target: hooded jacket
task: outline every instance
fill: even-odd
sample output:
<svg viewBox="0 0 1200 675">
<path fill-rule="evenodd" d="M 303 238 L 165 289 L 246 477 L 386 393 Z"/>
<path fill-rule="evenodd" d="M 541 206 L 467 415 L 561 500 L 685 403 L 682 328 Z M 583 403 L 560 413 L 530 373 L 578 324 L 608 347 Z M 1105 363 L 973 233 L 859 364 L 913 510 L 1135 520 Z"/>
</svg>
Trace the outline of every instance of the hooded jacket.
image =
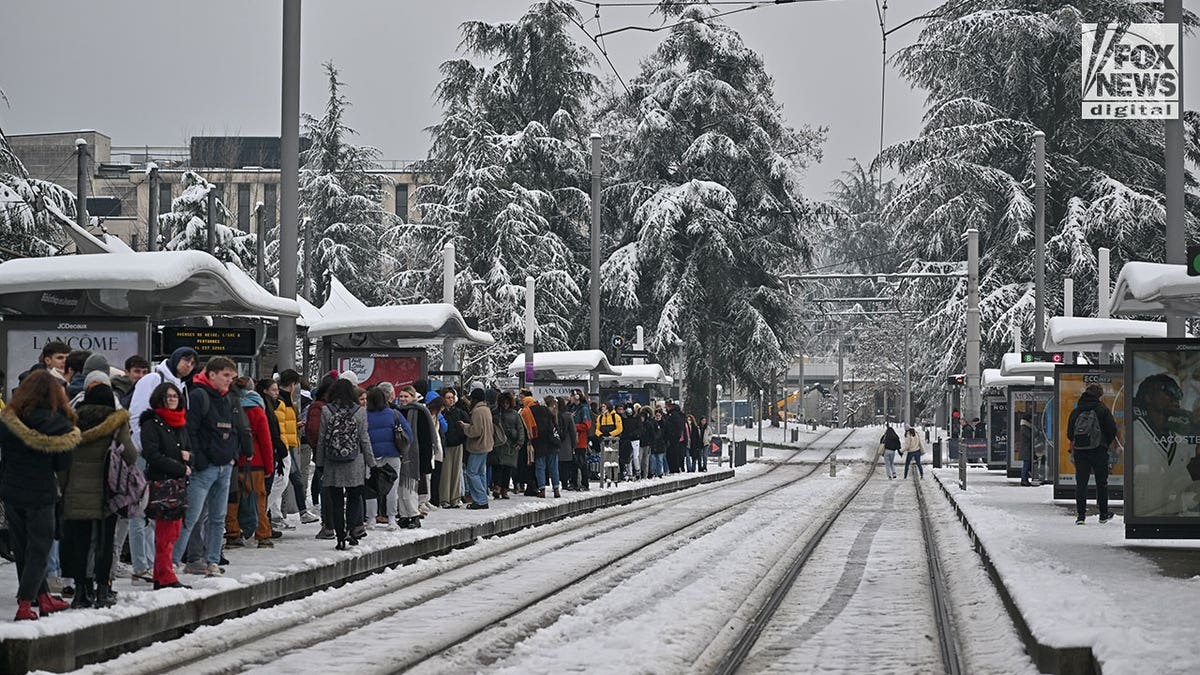
<svg viewBox="0 0 1200 675">
<path fill-rule="evenodd" d="M 610 410 L 609 412 L 601 414 L 596 425 L 595 435 L 599 437 L 620 437 L 623 431 L 624 423 L 622 416 L 614 410 Z"/>
<path fill-rule="evenodd" d="M 19 418 L 9 406 L 0 414 L 0 498 L 5 502 L 27 507 L 54 505 L 59 495 L 58 472 L 66 471 L 70 466 L 71 452 L 80 441 L 81 433 L 61 412 L 38 408 L 28 411 L 25 418 Z"/>
<path fill-rule="evenodd" d="M 1095 395 L 1086 391 L 1081 396 L 1076 406 L 1069 415 L 1067 425 L 1067 440 L 1072 443 L 1072 450 L 1075 436 L 1075 429 L 1077 420 L 1080 413 L 1089 410 L 1094 410 L 1099 423 L 1102 435 L 1102 440 L 1099 449 L 1107 450 L 1116 438 L 1118 431 L 1113 415 L 1106 405 Z"/>
<path fill-rule="evenodd" d="M 240 391 L 239 400 L 242 409 L 246 414 L 246 419 L 249 424 L 254 451 L 252 457 L 248 459 L 239 455 L 238 462 L 239 467 L 244 467 L 248 464 L 254 468 L 259 468 L 267 472 L 274 472 L 274 445 L 266 410 L 266 405 L 262 397 L 257 391 L 248 389 Z"/>
<path fill-rule="evenodd" d="M 575 422 L 575 429 L 577 433 L 576 445 L 576 449 L 586 449 L 588 446 L 588 437 L 590 432 L 593 427 L 593 420 L 590 408 L 587 404 L 579 403 L 572 410 L 573 417 Z"/>
<path fill-rule="evenodd" d="M 140 425 L 143 413 L 150 408 L 150 398 L 153 391 L 160 384 L 164 382 L 171 382 L 181 391 L 181 405 L 187 406 L 188 398 L 187 386 L 175 373 L 174 368 L 178 361 L 172 363 L 170 357 L 156 365 L 153 370 L 144 376 L 135 384 L 129 406 L 131 430 L 135 443 L 140 443 Z"/>
<path fill-rule="evenodd" d="M 103 510 L 107 477 L 106 466 L 110 448 L 114 439 L 122 445 L 122 459 L 131 467 L 137 460 L 137 451 L 131 439 L 128 411 L 95 404 L 84 404 L 77 410 L 82 439 L 72 453 L 71 464 L 66 476 L 63 493 L 63 516 L 65 520 L 99 520 L 105 517 Z"/>
<path fill-rule="evenodd" d="M 193 453 L 193 466 L 199 471 L 214 465 L 219 466 L 232 464 L 243 447 L 253 448 L 253 441 L 245 413 L 238 402 L 226 392 L 217 391 L 203 371 L 193 377 L 193 385 L 188 393 L 187 420 L 189 443 Z"/>
<path fill-rule="evenodd" d="M 299 448 L 300 444 L 298 428 L 298 417 L 296 409 L 291 403 L 288 392 L 281 391 L 281 395 L 276 404 L 273 412 L 277 419 L 281 440 L 287 449 Z"/>
<path fill-rule="evenodd" d="M 465 449 L 469 454 L 485 454 L 490 453 L 494 446 L 494 430 L 492 413 L 486 401 L 477 401 L 471 408 L 469 425 L 463 430 L 466 437 Z"/>
<path fill-rule="evenodd" d="M 571 437 L 569 428 L 565 434 L 558 427 L 558 423 L 551 409 L 541 404 L 536 404 L 530 410 L 538 430 L 538 436 L 533 439 L 533 444 L 535 457 L 544 457 L 558 454 L 560 441 L 564 435 Z M 555 431 L 558 431 L 558 438 L 555 437 Z"/>
</svg>

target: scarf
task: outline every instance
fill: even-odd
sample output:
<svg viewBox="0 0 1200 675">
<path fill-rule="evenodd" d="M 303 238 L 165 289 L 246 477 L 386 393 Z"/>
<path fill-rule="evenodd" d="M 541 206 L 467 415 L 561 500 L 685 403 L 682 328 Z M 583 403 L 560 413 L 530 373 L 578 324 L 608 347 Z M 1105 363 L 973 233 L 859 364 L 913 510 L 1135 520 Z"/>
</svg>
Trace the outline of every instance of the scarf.
<svg viewBox="0 0 1200 675">
<path fill-rule="evenodd" d="M 183 427 L 186 422 L 186 411 L 182 409 L 172 410 L 161 408 L 155 408 L 155 413 L 159 415 L 168 426 L 175 428 Z"/>
</svg>

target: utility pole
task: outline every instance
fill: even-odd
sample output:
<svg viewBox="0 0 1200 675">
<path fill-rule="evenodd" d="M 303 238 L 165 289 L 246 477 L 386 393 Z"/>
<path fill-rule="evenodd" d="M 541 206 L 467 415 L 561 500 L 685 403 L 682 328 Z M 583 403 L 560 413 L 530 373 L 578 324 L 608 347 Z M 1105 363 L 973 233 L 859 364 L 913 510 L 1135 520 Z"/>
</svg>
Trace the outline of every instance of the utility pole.
<svg viewBox="0 0 1200 675">
<path fill-rule="evenodd" d="M 147 251 L 158 251 L 158 243 L 159 231 L 158 227 L 159 209 L 158 195 L 161 178 L 156 164 L 150 163 L 148 167 L 148 187 L 149 191 L 147 233 Z"/>
<path fill-rule="evenodd" d="M 1109 290 L 1110 268 L 1110 250 L 1104 246 L 1098 249 L 1098 261 L 1097 288 L 1098 306 L 1097 317 L 1102 318 L 1109 318 Z M 1106 351 L 1100 351 L 1099 358 L 1099 364 L 1108 364 L 1111 358 L 1110 354 Z"/>
<path fill-rule="evenodd" d="M 297 261 L 299 214 L 299 156 L 301 0 L 283 0 L 282 25 L 281 118 L 279 209 L 279 296 L 294 301 L 296 296 Z M 295 364 L 296 324 L 294 317 L 278 317 L 279 369 L 293 368 Z M 306 263 L 311 256 L 307 244 L 305 250 Z"/>
<path fill-rule="evenodd" d="M 87 209 L 88 183 L 90 161 L 89 163 L 90 154 L 87 141 L 82 138 L 75 139 L 77 162 L 76 221 L 81 227 L 86 228 L 90 225 Z"/>
<path fill-rule="evenodd" d="M 757 441 L 758 445 L 756 455 L 758 458 L 762 457 L 763 452 L 762 429 L 762 412 L 764 408 L 764 392 L 761 388 L 759 391 L 759 413 L 757 417 L 757 422 L 756 426 L 758 427 Z"/>
<path fill-rule="evenodd" d="M 522 387 L 531 388 L 534 380 L 534 356 L 535 322 L 534 306 L 535 298 L 534 278 L 526 275 L 525 282 L 526 289 L 525 296 L 525 356 L 522 383 Z"/>
<path fill-rule="evenodd" d="M 838 409 L 836 426 L 840 428 L 845 425 L 844 410 L 844 391 L 845 387 L 844 378 L 844 354 L 843 350 L 844 334 L 844 327 L 842 323 L 838 323 L 837 350 L 838 348 L 838 384 L 837 407 Z"/>
<path fill-rule="evenodd" d="M 216 230 L 217 204 L 215 186 L 211 186 L 206 194 L 207 225 L 206 226 L 206 251 L 211 255 L 215 255 L 216 237 Z"/>
<path fill-rule="evenodd" d="M 907 423 L 912 424 L 911 413 L 912 409 L 911 402 L 911 363 L 910 340 L 910 319 L 905 315 L 903 326 L 904 360 L 905 365 L 904 370 L 904 407 L 903 420 Z"/>
<path fill-rule="evenodd" d="M 966 378 L 966 403 L 962 414 L 979 415 L 981 392 L 980 369 L 979 250 L 979 231 L 972 228 L 967 230 L 966 235 L 968 242 L 968 290 L 966 352 L 965 374 Z M 960 449 L 959 461 L 961 488 L 966 489 L 965 469 L 966 465 L 966 452 Z"/>
<path fill-rule="evenodd" d="M 1066 277 L 1063 281 L 1063 317 L 1074 317 L 1074 312 L 1073 302 L 1074 296 L 1073 279 Z M 1064 362 L 1068 364 L 1074 364 L 1075 361 L 1073 352 L 1068 351 L 1064 356 Z"/>
<path fill-rule="evenodd" d="M 304 296 L 311 303 L 319 306 L 321 303 L 321 299 L 317 297 L 312 279 L 312 261 L 314 253 L 312 250 L 313 244 L 311 228 L 312 218 L 305 216 L 302 221 L 303 235 L 303 249 L 304 253 L 303 270 Z"/>
<path fill-rule="evenodd" d="M 443 247 L 443 303 L 453 306 L 455 302 L 456 248 L 452 242 L 447 242 Z M 447 337 L 443 341 L 443 353 L 442 366 L 444 381 L 449 385 L 456 383 L 456 377 L 450 373 L 457 369 L 457 361 L 455 351 L 455 339 Z"/>
<path fill-rule="evenodd" d="M 1165 194 L 1166 227 L 1165 240 L 1166 248 L 1164 261 L 1169 264 L 1186 264 L 1185 203 L 1185 173 L 1184 158 L 1185 144 L 1182 114 L 1182 104 L 1184 100 L 1184 66 L 1183 11 L 1182 0 L 1163 0 L 1163 22 L 1176 24 L 1178 32 L 1177 42 L 1180 51 L 1175 60 L 1178 70 L 1177 86 L 1181 110 L 1172 118 L 1165 120 L 1165 173 L 1166 177 Z M 1168 310 L 1166 317 L 1168 337 L 1185 338 L 1185 315 L 1177 311 Z"/>
<path fill-rule="evenodd" d="M 256 234 L 256 253 L 257 257 L 256 274 L 257 283 L 264 288 L 266 287 L 266 228 L 262 213 L 264 209 L 264 205 L 261 201 L 256 203 L 254 210 L 254 214 Z"/>
<path fill-rule="evenodd" d="M 600 350 L 600 210 L 601 188 L 601 135 L 597 132 L 593 132 L 590 138 L 591 148 L 591 218 L 590 241 L 590 349 Z M 599 399 L 599 373 L 593 373 L 590 378 L 590 395 L 594 401 Z"/>
<path fill-rule="evenodd" d="M 800 429 L 804 421 L 804 406 L 805 384 L 805 365 L 804 361 L 805 357 L 803 347 L 799 356 L 798 390 L 797 407 L 798 414 L 797 429 Z"/>
<path fill-rule="evenodd" d="M 1034 349 L 1041 349 L 1044 341 L 1044 302 L 1045 268 L 1045 202 L 1046 196 L 1045 173 L 1045 133 L 1037 130 L 1034 134 L 1035 192 L 1035 259 L 1034 263 L 1035 273 L 1035 322 Z"/>
</svg>

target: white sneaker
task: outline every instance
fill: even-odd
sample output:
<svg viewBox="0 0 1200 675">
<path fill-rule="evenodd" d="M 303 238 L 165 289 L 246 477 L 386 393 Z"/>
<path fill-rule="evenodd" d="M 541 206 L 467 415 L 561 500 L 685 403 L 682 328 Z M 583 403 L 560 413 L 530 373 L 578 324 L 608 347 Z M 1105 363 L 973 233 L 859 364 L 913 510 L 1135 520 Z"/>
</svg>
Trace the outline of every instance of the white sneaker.
<svg viewBox="0 0 1200 675">
<path fill-rule="evenodd" d="M 144 585 L 149 585 L 154 583 L 153 574 L 151 570 L 143 570 L 141 571 L 135 571 L 131 576 L 131 582 L 135 585 L 143 584 Z"/>
<path fill-rule="evenodd" d="M 320 521 L 320 517 L 306 510 L 300 514 L 300 519 L 302 524 L 308 524 Z"/>
<path fill-rule="evenodd" d="M 285 519 L 278 520 L 272 520 L 271 524 L 272 528 L 279 531 L 288 530 L 294 530 L 295 526 L 290 523 Z"/>
<path fill-rule="evenodd" d="M 47 585 L 50 592 L 56 594 L 61 594 L 66 585 L 62 577 L 49 577 L 47 580 Z"/>
<path fill-rule="evenodd" d="M 206 567 L 205 575 L 211 577 L 221 576 L 224 574 L 224 570 L 216 563 L 211 563 Z"/>
</svg>

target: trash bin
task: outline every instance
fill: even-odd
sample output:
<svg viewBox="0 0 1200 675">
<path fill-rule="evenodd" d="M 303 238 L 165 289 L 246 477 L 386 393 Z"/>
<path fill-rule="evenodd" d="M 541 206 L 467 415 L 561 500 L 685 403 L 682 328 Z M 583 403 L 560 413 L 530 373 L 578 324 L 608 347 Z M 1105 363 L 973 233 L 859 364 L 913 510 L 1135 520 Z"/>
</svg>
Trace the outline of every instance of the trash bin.
<svg viewBox="0 0 1200 675">
<path fill-rule="evenodd" d="M 739 440 L 734 443 L 734 449 L 733 466 L 736 467 L 745 465 L 747 461 L 747 441 Z"/>
<path fill-rule="evenodd" d="M 932 451 L 932 462 L 934 468 L 942 468 L 942 440 L 937 440 L 933 442 Z"/>
<path fill-rule="evenodd" d="M 791 443 L 798 443 L 799 439 L 800 431 L 797 429 L 793 429 L 791 432 Z"/>
</svg>

